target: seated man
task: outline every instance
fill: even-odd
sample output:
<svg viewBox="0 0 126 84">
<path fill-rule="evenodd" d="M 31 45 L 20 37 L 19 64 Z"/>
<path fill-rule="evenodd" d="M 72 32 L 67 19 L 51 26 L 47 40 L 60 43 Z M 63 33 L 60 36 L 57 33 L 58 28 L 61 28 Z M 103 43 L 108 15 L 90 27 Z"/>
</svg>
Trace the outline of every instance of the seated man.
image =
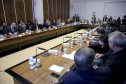
<svg viewBox="0 0 126 84">
<path fill-rule="evenodd" d="M 85 18 L 84 24 L 89 24 L 89 21 L 86 19 Z"/>
<path fill-rule="evenodd" d="M 50 24 L 53 26 L 56 26 L 57 24 L 55 20 L 52 20 L 54 21 Z"/>
<path fill-rule="evenodd" d="M 116 32 L 111 32 L 113 33 L 109 34 L 108 42 L 109 40 L 109 46 L 111 50 L 108 51 L 110 52 L 103 54 L 96 54 L 95 58 L 97 59 L 101 58 L 105 60 L 104 65 L 105 65 L 109 66 L 112 70 L 113 75 L 112 79 L 113 77 L 113 83 L 111 84 L 123 84 L 124 82 L 125 80 L 126 82 L 126 46 L 125 48 L 126 44 L 126 38 L 125 34 L 121 33 L 122 32 L 114 31 Z"/>
<path fill-rule="evenodd" d="M 31 30 L 32 26 L 29 20 L 26 25 L 26 29 L 29 30 Z"/>
<path fill-rule="evenodd" d="M 3 23 L 2 24 L 4 32 L 5 37 L 8 33 L 8 31 L 6 23 L 5 22 Z"/>
<path fill-rule="evenodd" d="M 76 51 L 75 55 L 74 56 L 74 62 L 77 70 L 75 71 L 70 71 L 65 73 L 62 78 L 63 78 L 63 84 L 110 84 L 111 80 L 111 77 L 112 73 L 110 68 L 106 66 L 102 67 L 100 67 L 97 69 L 93 69 L 93 67 L 92 67 L 95 54 L 93 50 L 92 49 L 85 46 L 86 47 L 83 47 Z"/>
<path fill-rule="evenodd" d="M 61 19 L 58 19 L 56 23 L 58 26 L 61 26 Z"/>
<path fill-rule="evenodd" d="M 24 23 L 21 23 L 21 24 L 18 29 L 19 31 L 19 33 L 23 33 L 26 32 L 26 28 L 24 27 L 26 27 Z"/>
<path fill-rule="evenodd" d="M 44 27 L 47 28 L 51 25 L 49 25 L 49 20 L 44 20 L 43 27 L 44 29 Z"/>
<path fill-rule="evenodd" d="M 39 29 L 38 20 L 35 20 L 34 24 L 33 25 L 32 30 L 38 30 Z"/>
<path fill-rule="evenodd" d="M 93 39 L 94 41 L 93 42 L 91 41 L 90 40 L 89 45 L 93 46 L 97 46 L 99 43 L 98 44 L 99 38 L 99 36 L 105 34 L 105 31 L 103 27 L 99 27 L 97 30 L 97 32 L 98 36 L 97 36 Z"/>
<path fill-rule="evenodd" d="M 18 32 L 18 30 L 16 26 L 16 23 L 15 22 L 11 22 L 10 28 L 9 26 L 8 28 L 8 32 L 9 34 L 13 34 L 17 32 Z"/>
<path fill-rule="evenodd" d="M 97 24 L 101 25 L 102 21 L 99 19 L 98 18 Z"/>
<path fill-rule="evenodd" d="M 92 24 L 96 24 L 96 22 L 93 18 L 91 22 Z"/>
</svg>

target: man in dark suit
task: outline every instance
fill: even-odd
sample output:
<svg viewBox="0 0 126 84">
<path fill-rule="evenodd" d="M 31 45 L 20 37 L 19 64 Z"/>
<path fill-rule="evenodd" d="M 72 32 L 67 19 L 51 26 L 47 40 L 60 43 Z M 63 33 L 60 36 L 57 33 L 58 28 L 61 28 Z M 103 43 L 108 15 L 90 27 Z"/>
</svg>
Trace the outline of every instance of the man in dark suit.
<svg viewBox="0 0 126 84">
<path fill-rule="evenodd" d="M 16 26 L 16 23 L 15 22 L 11 22 L 10 28 L 9 26 L 8 28 L 8 32 L 9 34 L 13 34 L 17 32 L 18 32 L 18 30 Z"/>
<path fill-rule="evenodd" d="M 76 51 L 75 55 L 74 56 L 74 62 L 77 70 L 75 71 L 70 71 L 65 73 L 62 78 L 63 80 L 63 84 L 111 84 L 111 79 L 112 73 L 110 68 L 106 66 L 102 67 L 100 67 L 97 69 L 93 69 L 93 67 L 92 67 L 95 54 L 93 50 L 91 48 L 84 46 L 86 47 L 83 47 Z"/>
<path fill-rule="evenodd" d="M 125 84 L 124 81 L 126 82 L 126 38 L 125 34 L 121 33 L 122 32 L 114 31 L 116 32 L 111 32 L 113 33 L 109 34 L 109 40 L 108 38 L 109 44 L 110 49 L 108 53 L 102 54 L 96 54 L 95 58 L 97 59 L 101 58 L 105 60 L 104 64 L 102 65 L 106 65 L 108 66 L 112 69 L 113 77 L 112 77 L 113 79 L 112 84 Z"/>
<path fill-rule="evenodd" d="M 43 29 L 44 27 L 47 28 L 51 25 L 49 25 L 49 21 L 48 20 L 44 20 Z"/>
<path fill-rule="evenodd" d="M 107 20 L 110 22 L 111 22 L 113 18 L 112 17 L 111 15 L 109 19 Z"/>
<path fill-rule="evenodd" d="M 34 25 L 33 23 L 32 30 L 34 30 L 39 29 L 38 20 L 35 20 Z"/>
<path fill-rule="evenodd" d="M 102 21 L 99 19 L 98 18 L 97 24 L 101 25 Z"/>
<path fill-rule="evenodd" d="M 26 29 L 29 30 L 31 30 L 32 26 L 29 20 L 26 25 Z"/>
<path fill-rule="evenodd" d="M 74 21 L 75 20 L 77 16 L 76 17 L 76 13 L 73 17 Z"/>
<path fill-rule="evenodd" d="M 50 24 L 53 26 L 56 26 L 57 24 L 55 20 L 52 20 L 54 21 Z"/>
<path fill-rule="evenodd" d="M 8 31 L 6 23 L 4 23 L 6 22 L 2 23 L 4 35 L 6 36 L 8 33 Z"/>
<path fill-rule="evenodd" d="M 84 24 L 89 24 L 89 21 L 86 19 L 85 18 Z"/>
<path fill-rule="evenodd" d="M 96 24 L 96 22 L 93 18 L 91 22 L 92 24 Z"/>
<path fill-rule="evenodd" d="M 105 22 L 107 20 L 107 16 L 105 15 L 103 18 L 103 22 Z"/>
<path fill-rule="evenodd" d="M 24 27 L 26 27 L 24 23 L 21 23 L 21 24 L 18 29 L 19 31 L 19 33 L 23 33 L 26 32 L 26 28 Z"/>
</svg>

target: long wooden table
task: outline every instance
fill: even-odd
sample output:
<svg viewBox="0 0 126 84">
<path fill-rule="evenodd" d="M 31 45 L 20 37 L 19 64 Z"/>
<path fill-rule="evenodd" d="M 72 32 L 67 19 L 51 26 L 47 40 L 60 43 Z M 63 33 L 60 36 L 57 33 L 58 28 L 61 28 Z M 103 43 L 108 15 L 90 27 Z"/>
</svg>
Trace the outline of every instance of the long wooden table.
<svg viewBox="0 0 126 84">
<path fill-rule="evenodd" d="M 39 41 L 43 42 L 43 38 L 44 39 L 49 36 L 49 37 L 54 36 L 58 37 L 58 35 L 60 35 L 64 33 L 68 33 L 70 32 L 68 31 L 77 30 L 83 28 L 90 28 L 88 27 L 93 28 L 99 25 L 82 24 L 79 25 L 69 26 L 68 27 L 60 28 L 49 31 L 42 32 L 38 33 L 33 32 L 31 35 L 26 35 L 21 37 L 11 38 L 7 38 L 3 41 L 0 41 L 0 53 L 4 52 L 8 50 L 8 51 L 12 49 L 19 48 L 17 49 L 21 50 L 21 48 L 24 44 L 25 45 L 35 42 Z M 62 31 L 63 33 L 61 33 Z"/>
<path fill-rule="evenodd" d="M 40 63 L 43 65 L 39 68 L 36 69 L 38 69 L 37 73 L 36 71 L 33 70 L 35 69 L 31 70 L 29 69 L 30 65 L 29 67 L 29 61 L 27 60 L 6 70 L 7 73 L 11 75 L 14 79 L 15 84 L 21 84 L 19 83 L 28 84 L 49 84 L 52 82 L 50 81 L 51 78 L 52 81 L 54 82 L 52 83 L 59 84 L 62 82 L 62 75 L 68 71 L 70 71 L 74 69 L 75 67 L 74 62 L 75 61 L 61 56 L 65 53 L 61 52 L 60 56 L 61 54 L 60 58 L 59 56 L 55 56 L 53 53 L 51 56 L 47 57 L 46 58 L 41 56 L 43 54 L 49 52 L 47 51 L 44 52 L 40 54 L 39 53 L 38 59 L 40 59 Z M 84 46 L 88 46 L 88 44 L 83 42 L 88 40 L 86 39 L 84 39 L 81 44 L 81 42 L 76 42 L 77 45 L 74 45 L 73 48 L 67 48 L 67 54 L 71 54 L 73 51 L 77 51 L 80 48 Z M 55 72 L 55 73 L 60 75 L 60 77 L 58 78 L 56 78 L 52 76 L 50 74 L 54 72 L 54 71 L 49 70 L 49 66 L 50 68 L 53 64 L 56 65 L 63 67 L 65 68 L 59 73 Z M 58 49 L 60 48 L 61 50 L 62 45 L 58 45 L 53 48 L 50 49 Z M 66 42 L 69 43 L 72 41 L 70 40 L 68 41 Z M 50 75 L 50 78 L 50 79 L 49 79 L 48 75 L 49 77 Z"/>
</svg>

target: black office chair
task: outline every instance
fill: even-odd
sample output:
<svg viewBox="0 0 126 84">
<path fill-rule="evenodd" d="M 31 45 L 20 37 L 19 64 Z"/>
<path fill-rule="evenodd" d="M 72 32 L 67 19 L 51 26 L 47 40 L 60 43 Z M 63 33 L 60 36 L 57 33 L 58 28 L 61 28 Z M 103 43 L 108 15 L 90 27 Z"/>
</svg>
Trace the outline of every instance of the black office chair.
<svg viewBox="0 0 126 84">
<path fill-rule="evenodd" d="M 125 25 L 120 25 L 119 28 L 120 33 L 121 32 L 125 32 Z"/>
</svg>

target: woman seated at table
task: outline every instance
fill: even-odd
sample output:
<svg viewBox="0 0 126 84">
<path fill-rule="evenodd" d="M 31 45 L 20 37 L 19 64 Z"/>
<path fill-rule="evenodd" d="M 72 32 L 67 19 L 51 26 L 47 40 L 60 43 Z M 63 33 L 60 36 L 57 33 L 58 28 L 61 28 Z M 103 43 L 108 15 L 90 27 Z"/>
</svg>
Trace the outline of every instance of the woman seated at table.
<svg viewBox="0 0 126 84">
<path fill-rule="evenodd" d="M 99 48 L 97 53 L 103 54 L 101 53 L 107 53 L 109 49 L 108 42 L 108 35 L 106 34 L 101 35 L 99 37 L 99 41 L 98 41 L 101 47 Z"/>
<path fill-rule="evenodd" d="M 107 34 L 103 34 L 99 36 L 99 41 L 98 41 L 100 45 L 100 47 L 97 47 L 97 52 L 94 53 L 97 53 L 102 54 L 103 53 L 107 53 L 109 50 L 110 49 L 108 43 L 108 35 Z M 100 65 L 105 61 L 101 59 L 96 60 L 98 59 L 94 59 L 94 65 Z"/>
</svg>

